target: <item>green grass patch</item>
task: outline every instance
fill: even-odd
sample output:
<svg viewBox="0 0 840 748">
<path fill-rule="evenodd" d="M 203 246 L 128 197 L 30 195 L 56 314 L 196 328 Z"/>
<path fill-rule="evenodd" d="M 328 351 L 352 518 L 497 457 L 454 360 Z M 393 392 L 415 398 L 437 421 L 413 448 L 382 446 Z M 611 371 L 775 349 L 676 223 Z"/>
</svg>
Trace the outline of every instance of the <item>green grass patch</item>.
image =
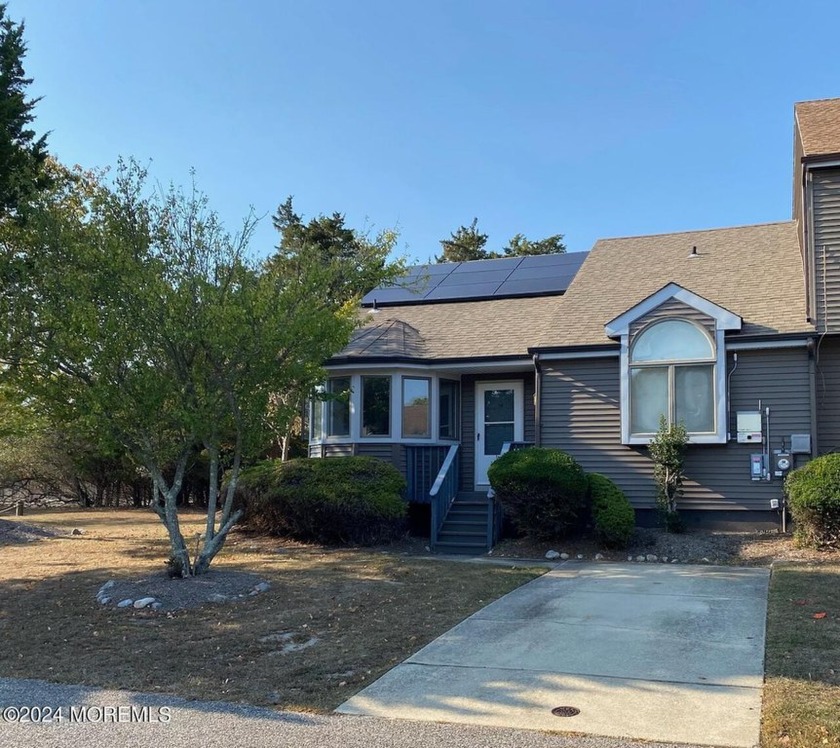
<svg viewBox="0 0 840 748">
<path fill-rule="evenodd" d="M 840 746 L 840 563 L 821 565 L 791 564 L 774 569 L 770 588 L 766 656 L 766 680 L 763 711 L 762 734 L 762 748 L 817 748 L 821 746 Z"/>
</svg>

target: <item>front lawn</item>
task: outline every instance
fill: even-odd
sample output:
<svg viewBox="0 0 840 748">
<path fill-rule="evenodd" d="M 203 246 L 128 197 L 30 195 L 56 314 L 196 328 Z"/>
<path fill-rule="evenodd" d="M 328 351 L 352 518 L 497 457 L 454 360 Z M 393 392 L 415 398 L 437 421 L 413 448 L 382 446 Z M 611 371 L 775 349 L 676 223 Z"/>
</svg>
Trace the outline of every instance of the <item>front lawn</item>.
<svg viewBox="0 0 840 748">
<path fill-rule="evenodd" d="M 821 565 L 792 564 L 775 568 L 772 575 L 769 600 L 766 657 L 766 682 L 764 696 L 762 734 L 762 748 L 818 748 L 822 746 L 840 746 L 840 563 Z"/>
<path fill-rule="evenodd" d="M 234 603 L 222 603 L 168 613 L 100 606 L 94 598 L 99 586 L 111 579 L 134 579 L 162 571 L 168 549 L 162 525 L 149 510 L 53 511 L 26 514 L 23 521 L 68 532 L 78 527 L 83 533 L 0 546 L 0 661 L 1 675 L 174 694 L 196 699 L 219 699 L 302 710 L 329 711 L 368 683 L 484 605 L 538 575 L 539 570 L 418 559 L 365 550 L 332 550 L 240 535 L 232 537 L 216 562 L 216 568 L 254 572 L 271 583 L 269 591 Z M 201 514 L 185 515 L 184 534 L 188 537 L 203 529 Z"/>
</svg>

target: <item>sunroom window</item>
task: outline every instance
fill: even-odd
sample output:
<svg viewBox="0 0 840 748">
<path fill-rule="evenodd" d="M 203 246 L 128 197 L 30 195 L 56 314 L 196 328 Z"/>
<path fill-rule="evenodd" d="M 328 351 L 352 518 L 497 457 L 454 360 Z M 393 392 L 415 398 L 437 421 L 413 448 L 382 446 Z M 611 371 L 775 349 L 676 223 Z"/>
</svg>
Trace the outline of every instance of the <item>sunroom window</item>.
<svg viewBox="0 0 840 748">
<path fill-rule="evenodd" d="M 681 319 L 669 319 L 652 324 L 637 335 L 630 348 L 629 367 L 630 433 L 632 438 L 649 436 L 658 431 L 660 416 L 664 415 L 669 424 L 683 423 L 690 434 L 707 435 L 716 433 L 716 396 L 715 387 L 717 358 L 714 343 L 700 327 L 689 321 Z"/>
<path fill-rule="evenodd" d="M 391 376 L 362 376 L 362 404 L 361 408 L 362 413 L 361 436 L 366 437 L 379 436 L 390 437 L 391 387 Z"/>
<path fill-rule="evenodd" d="M 459 436 L 459 419 L 460 405 L 459 401 L 460 387 L 460 382 L 456 380 L 441 379 L 439 385 L 439 438 L 443 440 L 457 440 Z"/>
<path fill-rule="evenodd" d="M 407 438 L 423 438 L 431 436 L 430 426 L 431 422 L 431 403 L 430 396 L 431 382 L 430 378 L 402 377 L 403 392 L 402 411 L 402 437 Z"/>
<path fill-rule="evenodd" d="M 350 436 L 350 409 L 349 398 L 351 383 L 350 377 L 336 377 L 328 380 L 327 391 L 333 399 L 327 400 L 327 436 Z"/>
</svg>

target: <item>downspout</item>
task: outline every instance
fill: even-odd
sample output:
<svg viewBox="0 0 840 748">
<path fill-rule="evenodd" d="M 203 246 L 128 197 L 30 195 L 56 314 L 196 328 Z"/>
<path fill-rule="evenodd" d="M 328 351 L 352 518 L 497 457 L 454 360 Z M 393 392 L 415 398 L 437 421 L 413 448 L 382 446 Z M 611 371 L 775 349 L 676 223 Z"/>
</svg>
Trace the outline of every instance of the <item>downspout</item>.
<svg viewBox="0 0 840 748">
<path fill-rule="evenodd" d="M 535 393 L 534 397 L 535 419 L 535 446 L 541 446 L 541 365 L 539 359 L 539 353 L 534 353 L 533 358 L 535 373 Z"/>
<path fill-rule="evenodd" d="M 809 385 L 810 407 L 811 452 L 811 458 L 815 457 L 819 454 L 817 437 L 818 429 L 818 418 L 816 376 L 817 354 L 818 350 L 815 338 L 810 338 L 807 343 L 809 362 Z"/>
</svg>

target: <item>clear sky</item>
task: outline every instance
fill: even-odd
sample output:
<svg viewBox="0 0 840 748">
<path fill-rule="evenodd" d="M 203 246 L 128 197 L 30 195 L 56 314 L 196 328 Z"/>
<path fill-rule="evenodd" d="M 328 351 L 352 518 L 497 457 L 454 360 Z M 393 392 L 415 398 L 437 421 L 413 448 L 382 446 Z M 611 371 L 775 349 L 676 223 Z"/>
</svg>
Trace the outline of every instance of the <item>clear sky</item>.
<svg viewBox="0 0 840 748">
<path fill-rule="evenodd" d="M 402 248 L 411 258 L 426 260 L 440 250 L 437 241 L 476 216 L 496 249 L 519 231 L 534 239 L 562 232 L 571 251 L 589 249 L 597 238 L 783 220 L 790 217 L 794 101 L 840 96 L 840 58 L 834 50 L 840 3 L 696 1 L 436 0 L 272 0 L 9 0 L 9 16 L 26 20 L 32 93 L 41 96 L 37 127 L 50 131 L 50 148 L 62 161 L 90 166 L 112 165 L 120 154 L 151 160 L 156 179 L 186 183 L 194 166 L 200 185 L 231 227 L 252 207 L 266 216 L 255 238 L 255 250 L 267 254 L 276 241 L 269 215 L 289 193 L 304 216 L 339 210 L 352 226 L 400 227 Z"/>
</svg>

